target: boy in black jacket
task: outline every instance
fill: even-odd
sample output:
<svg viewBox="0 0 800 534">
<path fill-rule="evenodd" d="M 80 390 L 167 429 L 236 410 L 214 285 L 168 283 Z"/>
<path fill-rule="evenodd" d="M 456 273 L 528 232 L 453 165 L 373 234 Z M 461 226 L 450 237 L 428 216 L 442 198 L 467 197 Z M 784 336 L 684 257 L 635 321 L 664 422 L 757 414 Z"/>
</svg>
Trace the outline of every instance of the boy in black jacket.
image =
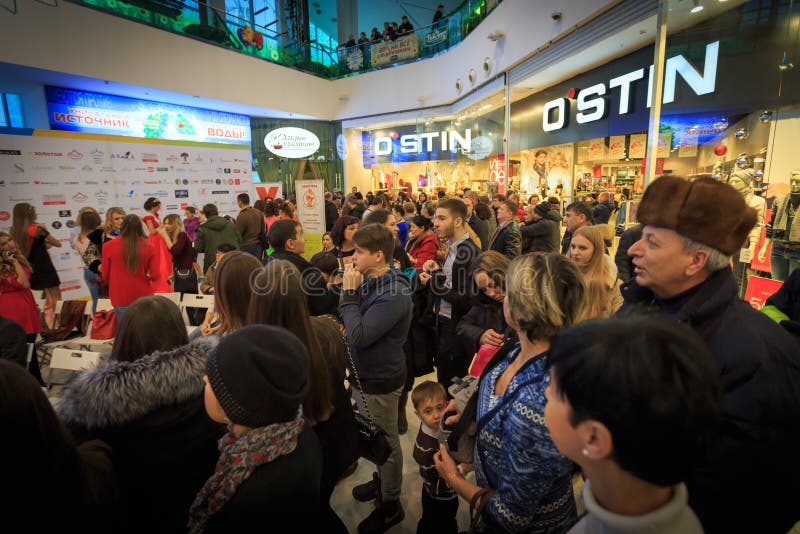
<svg viewBox="0 0 800 534">
<path fill-rule="evenodd" d="M 469 361 L 469 357 L 457 341 L 456 327 L 462 316 L 468 312 L 475 293 L 469 270 L 474 259 L 481 252 L 470 239 L 466 227 L 467 214 L 465 204 L 460 199 L 445 199 L 437 205 L 434 222 L 435 231 L 439 237 L 447 239 L 449 248 L 447 256 L 442 267 L 432 260 L 426 261 L 420 274 L 420 281 L 429 288 L 436 298 L 434 309 L 436 314 L 437 350 L 435 359 L 438 381 L 447 388 L 451 383 L 453 378 L 460 378 L 466 374 Z"/>
</svg>

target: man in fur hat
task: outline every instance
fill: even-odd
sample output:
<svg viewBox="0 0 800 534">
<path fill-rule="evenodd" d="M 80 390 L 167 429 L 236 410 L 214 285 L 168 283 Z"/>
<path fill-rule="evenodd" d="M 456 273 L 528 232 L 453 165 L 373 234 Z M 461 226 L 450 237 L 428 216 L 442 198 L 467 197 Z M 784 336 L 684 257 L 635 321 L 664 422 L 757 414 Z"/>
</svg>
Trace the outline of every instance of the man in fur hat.
<svg viewBox="0 0 800 534">
<path fill-rule="evenodd" d="M 627 250 L 635 267 L 635 277 L 621 288 L 626 302 L 617 315 L 625 315 L 638 307 L 648 307 L 665 315 L 665 319 L 688 324 L 700 334 L 715 357 L 723 393 L 720 423 L 707 454 L 687 482 L 690 504 L 708 533 L 727 532 L 786 533 L 800 517 L 797 482 L 800 472 L 800 456 L 797 452 L 800 434 L 800 351 L 795 341 L 782 329 L 737 297 L 737 286 L 730 268 L 730 256 L 739 251 L 756 221 L 756 211 L 747 206 L 742 195 L 729 185 L 705 177 L 692 181 L 666 175 L 656 180 L 646 191 L 636 214 L 643 227 L 643 236 Z"/>
</svg>

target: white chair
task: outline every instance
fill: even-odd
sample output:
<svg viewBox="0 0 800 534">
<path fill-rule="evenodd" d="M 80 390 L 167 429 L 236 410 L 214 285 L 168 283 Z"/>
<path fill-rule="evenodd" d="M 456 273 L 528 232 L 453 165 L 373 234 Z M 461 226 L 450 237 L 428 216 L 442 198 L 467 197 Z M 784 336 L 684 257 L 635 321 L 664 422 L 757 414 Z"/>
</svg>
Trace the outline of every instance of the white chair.
<svg viewBox="0 0 800 534">
<path fill-rule="evenodd" d="M 92 351 L 81 351 L 62 348 L 55 348 L 53 350 L 49 366 L 48 379 L 48 385 L 51 386 L 55 384 L 53 380 L 53 372 L 59 370 L 77 372 L 83 371 L 95 366 L 100 362 L 100 353 Z M 64 372 L 59 374 L 64 376 Z"/>
<path fill-rule="evenodd" d="M 176 292 L 172 292 L 168 293 L 157 293 L 154 295 L 164 297 L 174 302 L 179 308 L 181 305 L 181 293 Z"/>
<path fill-rule="evenodd" d="M 181 308 L 184 309 L 188 307 L 195 308 L 213 309 L 214 305 L 214 295 L 194 294 L 185 293 L 181 302 Z"/>
<path fill-rule="evenodd" d="M 202 308 L 211 311 L 214 309 L 214 295 L 194 294 L 185 293 L 180 306 L 183 319 L 186 325 L 190 323 L 187 311 L 187 308 Z"/>
<path fill-rule="evenodd" d="M 110 299 L 106 298 L 102 298 L 97 300 L 97 307 L 96 311 L 101 311 L 112 310 L 114 309 Z"/>
</svg>

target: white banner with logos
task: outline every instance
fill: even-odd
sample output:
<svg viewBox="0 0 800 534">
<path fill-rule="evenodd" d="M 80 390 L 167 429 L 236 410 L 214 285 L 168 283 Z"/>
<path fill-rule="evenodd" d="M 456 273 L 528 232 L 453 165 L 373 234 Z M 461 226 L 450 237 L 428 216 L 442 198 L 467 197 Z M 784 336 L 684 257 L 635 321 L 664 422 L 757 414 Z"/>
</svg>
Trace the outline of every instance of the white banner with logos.
<svg viewBox="0 0 800 534">
<path fill-rule="evenodd" d="M 83 280 L 83 262 L 71 247 L 70 239 L 78 210 L 85 206 L 95 207 L 105 222 L 104 212 L 110 207 L 116 206 L 142 217 L 146 214 L 142 206 L 148 197 L 159 198 L 162 203 L 161 218 L 173 212 L 184 218 L 184 207 L 191 206 L 201 209 L 205 203 L 215 203 L 221 215 L 237 216 L 236 196 L 240 193 L 254 194 L 250 146 L 167 141 L 41 130 L 34 130 L 32 135 L 0 135 L 0 230 L 7 231 L 11 225 L 11 214 L 15 203 L 28 202 L 36 208 L 38 220 L 63 244 L 61 248 L 51 248 L 50 253 L 60 278 L 62 294 L 65 300 L 89 296 Z"/>
<path fill-rule="evenodd" d="M 325 217 L 324 180 L 299 180 L 295 182 L 298 216 L 306 238 L 306 247 L 304 256 L 309 258 L 315 253 L 320 251 L 322 246 L 322 237 L 326 230 Z"/>
</svg>

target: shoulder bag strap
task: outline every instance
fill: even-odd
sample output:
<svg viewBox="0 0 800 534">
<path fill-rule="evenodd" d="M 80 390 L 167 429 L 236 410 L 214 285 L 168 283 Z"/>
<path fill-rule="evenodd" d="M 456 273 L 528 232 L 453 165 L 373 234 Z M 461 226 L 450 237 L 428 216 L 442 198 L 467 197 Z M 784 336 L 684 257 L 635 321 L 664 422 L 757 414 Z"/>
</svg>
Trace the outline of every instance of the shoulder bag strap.
<svg viewBox="0 0 800 534">
<path fill-rule="evenodd" d="M 358 373 L 354 362 L 346 335 L 342 334 L 343 341 L 345 345 L 348 359 L 353 375 L 355 378 L 356 386 L 359 392 L 359 395 L 363 404 L 365 413 L 372 428 L 376 427 L 368 407 L 368 403 L 362 387 Z M 334 323 L 337 330 L 340 330 L 341 325 L 334 318 L 327 316 Z"/>
</svg>

